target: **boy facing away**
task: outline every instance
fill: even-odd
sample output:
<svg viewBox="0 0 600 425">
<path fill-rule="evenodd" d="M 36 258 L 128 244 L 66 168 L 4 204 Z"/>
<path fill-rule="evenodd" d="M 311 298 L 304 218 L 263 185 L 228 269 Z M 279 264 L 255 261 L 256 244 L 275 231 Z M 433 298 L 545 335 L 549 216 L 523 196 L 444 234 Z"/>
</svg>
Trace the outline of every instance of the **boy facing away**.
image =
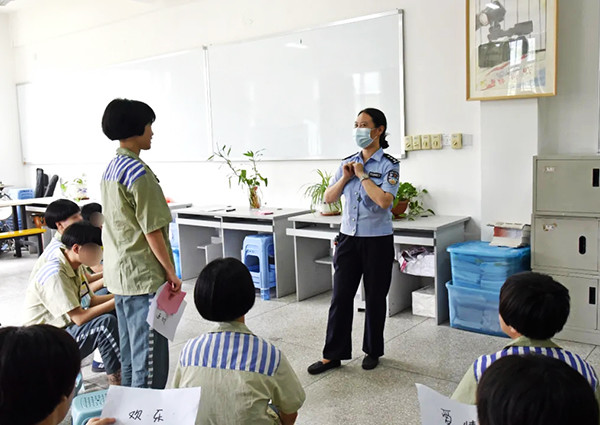
<svg viewBox="0 0 600 425">
<path fill-rule="evenodd" d="M 570 307 L 569 290 L 549 276 L 533 272 L 524 272 L 510 276 L 502 287 L 500 293 L 499 312 L 501 329 L 513 340 L 499 352 L 479 357 L 465 374 L 452 396 L 455 400 L 469 404 L 475 404 L 477 387 L 481 377 L 489 366 L 497 360 L 510 355 L 538 354 L 554 358 L 564 362 L 580 373 L 586 379 L 598 398 L 598 379 L 594 368 L 578 355 L 562 348 L 550 339 L 561 331 L 568 318 Z"/>
</svg>

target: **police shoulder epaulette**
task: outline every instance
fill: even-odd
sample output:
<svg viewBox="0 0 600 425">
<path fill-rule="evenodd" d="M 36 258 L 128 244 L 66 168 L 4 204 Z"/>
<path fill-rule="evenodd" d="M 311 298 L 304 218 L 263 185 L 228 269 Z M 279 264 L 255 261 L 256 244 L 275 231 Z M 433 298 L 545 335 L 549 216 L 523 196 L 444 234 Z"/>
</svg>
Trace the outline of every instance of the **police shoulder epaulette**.
<svg viewBox="0 0 600 425">
<path fill-rule="evenodd" d="M 389 154 L 385 153 L 384 156 L 385 157 L 390 160 L 393 164 L 396 164 L 400 162 L 398 159 Z"/>
<path fill-rule="evenodd" d="M 348 159 L 358 154 L 356 153 L 354 153 L 342 159 L 344 160 Z"/>
</svg>

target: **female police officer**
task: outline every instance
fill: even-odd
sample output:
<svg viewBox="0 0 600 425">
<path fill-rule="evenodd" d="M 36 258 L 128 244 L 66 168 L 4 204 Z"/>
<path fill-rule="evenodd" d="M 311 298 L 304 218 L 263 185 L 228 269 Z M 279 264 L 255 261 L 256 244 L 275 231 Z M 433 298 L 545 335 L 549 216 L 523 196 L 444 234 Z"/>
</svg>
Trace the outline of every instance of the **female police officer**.
<svg viewBox="0 0 600 425">
<path fill-rule="evenodd" d="M 385 115 L 377 109 L 367 108 L 359 113 L 355 123 L 354 138 L 361 151 L 344 159 L 334 177 L 333 183 L 325 193 L 325 201 L 329 203 L 337 201 L 343 193 L 345 198 L 340 235 L 334 258 L 334 286 L 328 321 L 326 340 L 322 359 L 308 367 L 309 374 L 318 374 L 341 365 L 341 360 L 351 359 L 352 342 L 351 336 L 354 300 L 360 281 L 363 276 L 366 304 L 366 311 L 363 350 L 366 354 L 362 364 L 363 369 L 372 369 L 376 367 L 384 351 L 383 333 L 386 314 L 386 298 L 390 285 L 394 252 L 391 208 L 399 183 L 399 161 L 382 151 L 389 146 L 385 139 L 387 126 Z"/>
</svg>

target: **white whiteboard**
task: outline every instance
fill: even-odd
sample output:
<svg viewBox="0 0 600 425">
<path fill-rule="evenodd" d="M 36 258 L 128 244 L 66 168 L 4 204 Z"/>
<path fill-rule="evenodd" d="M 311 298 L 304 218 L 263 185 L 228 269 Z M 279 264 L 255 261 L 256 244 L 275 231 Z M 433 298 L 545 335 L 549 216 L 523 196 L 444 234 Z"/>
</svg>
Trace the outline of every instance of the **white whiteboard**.
<svg viewBox="0 0 600 425">
<path fill-rule="evenodd" d="M 233 44 L 208 46 L 209 79 L 213 142 L 217 146 L 232 145 L 232 155 L 240 156 L 244 151 L 264 149 L 264 159 L 338 159 L 358 151 L 351 134 L 357 112 L 367 107 L 374 107 L 382 110 L 387 116 L 390 147 L 387 152 L 398 154 L 403 153 L 404 120 L 402 10 L 327 25 L 323 27 L 257 40 Z"/>
<path fill-rule="evenodd" d="M 150 161 L 185 161 L 204 160 L 212 153 L 208 119 L 205 50 L 200 49 L 118 65 L 84 73 L 48 76 L 43 80 L 17 86 L 22 150 L 24 162 L 33 164 L 91 162 L 106 162 L 113 156 L 118 144 L 107 139 L 101 131 L 101 118 L 106 105 L 113 99 L 118 97 L 144 101 L 152 107 L 157 117 L 153 126 L 154 136 L 151 150 L 143 154 L 143 159 Z"/>
</svg>

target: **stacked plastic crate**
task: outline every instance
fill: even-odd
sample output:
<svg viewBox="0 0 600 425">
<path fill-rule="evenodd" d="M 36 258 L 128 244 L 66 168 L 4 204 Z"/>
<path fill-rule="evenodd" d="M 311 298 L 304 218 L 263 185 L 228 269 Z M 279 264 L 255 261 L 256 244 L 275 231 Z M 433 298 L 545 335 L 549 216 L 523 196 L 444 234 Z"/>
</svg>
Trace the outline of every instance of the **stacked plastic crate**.
<svg viewBox="0 0 600 425">
<path fill-rule="evenodd" d="M 522 271 L 530 270 L 530 247 L 512 248 L 493 246 L 486 242 L 478 241 L 470 241 L 453 245 L 447 248 L 451 258 L 452 281 L 445 283 L 448 289 L 450 313 L 450 323 L 452 327 L 493 335 L 506 336 L 501 329 L 498 315 L 499 295 L 501 287 L 509 276 Z"/>
</svg>

